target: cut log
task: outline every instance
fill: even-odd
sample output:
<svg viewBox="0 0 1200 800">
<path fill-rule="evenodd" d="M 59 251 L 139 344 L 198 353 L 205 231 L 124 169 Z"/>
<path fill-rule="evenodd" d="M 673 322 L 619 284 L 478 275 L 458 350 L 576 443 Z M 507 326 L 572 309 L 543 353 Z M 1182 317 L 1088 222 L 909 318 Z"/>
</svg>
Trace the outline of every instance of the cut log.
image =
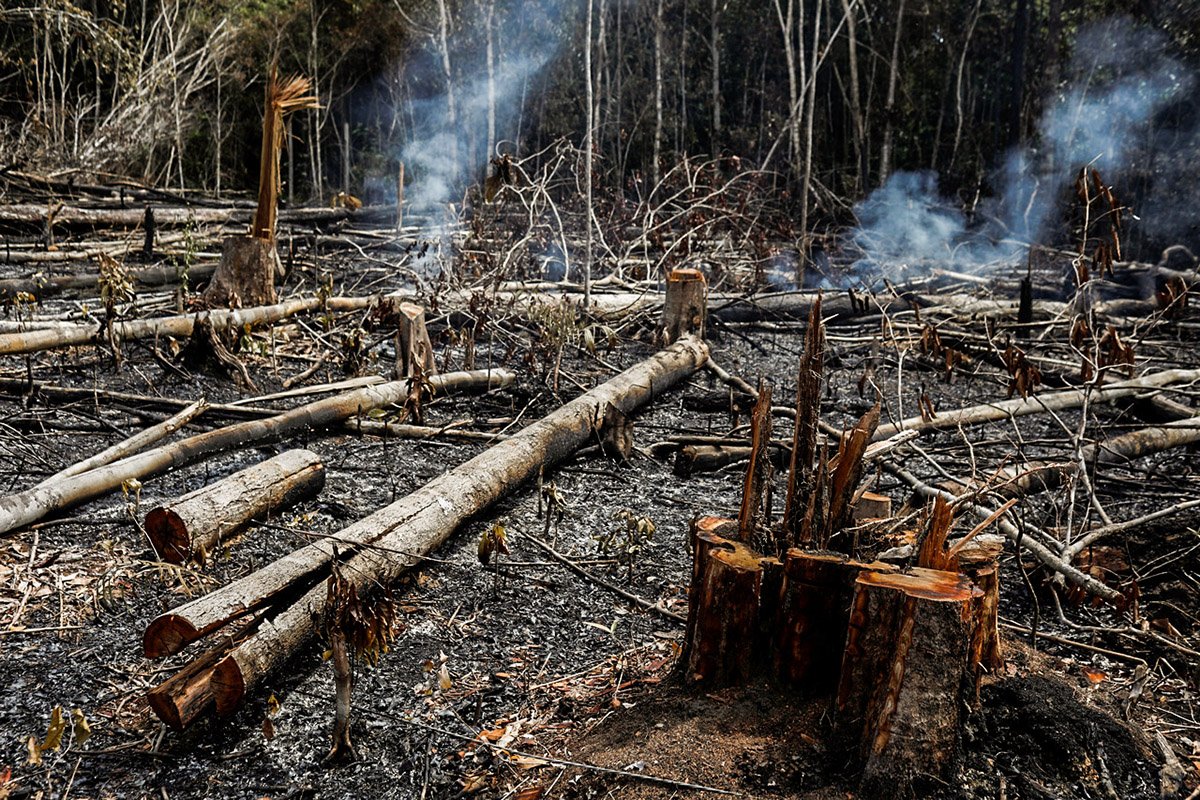
<svg viewBox="0 0 1200 800">
<path fill-rule="evenodd" d="M 975 705 L 979 668 L 971 653 L 982 593 L 957 573 L 917 568 L 908 573 L 866 572 L 857 577 L 836 702 L 835 736 L 863 767 L 862 795 L 883 798 L 912 796 L 914 781 L 924 777 L 941 782 L 949 781 L 957 758 L 962 710 Z"/>
<path fill-rule="evenodd" d="M 895 572 L 897 567 L 881 562 L 863 562 L 850 559 L 843 554 L 822 551 L 810 552 L 793 548 L 788 551 L 784 559 L 775 663 L 776 673 L 784 683 L 816 693 L 833 692 L 836 688 L 845 646 L 856 579 L 865 571 Z"/>
<path fill-rule="evenodd" d="M 153 509 L 145 517 L 144 527 L 161 559 L 170 563 L 183 563 L 191 558 L 203 564 L 220 542 L 253 519 L 293 505 L 301 500 L 318 494 L 324 486 L 325 470 L 319 456 L 307 450 L 290 450 Z"/>
<path fill-rule="evenodd" d="M 687 337 L 579 397 L 500 444 L 429 482 L 416 492 L 338 532 L 337 545 L 347 562 L 342 572 L 360 593 L 376 583 L 387 585 L 451 535 L 458 526 L 549 466 L 561 461 L 595 436 L 594 426 L 609 403 L 626 415 L 693 373 L 707 358 L 707 346 L 692 337 Z M 313 634 L 313 615 L 319 616 L 327 595 L 324 583 L 332 556 L 330 542 L 315 542 L 245 577 L 157 618 L 146 630 L 143 642 L 146 655 L 153 657 L 178 652 L 187 644 L 269 604 L 301 595 L 299 600 L 283 608 L 217 666 L 211 683 L 219 712 L 239 705 L 245 691 L 295 653 Z"/>
<path fill-rule="evenodd" d="M 406 380 L 366 387 L 309 403 L 267 418 L 249 420 L 189 437 L 56 482 L 0 498 L 0 534 L 37 521 L 48 514 L 80 504 L 113 491 L 132 478 L 142 480 L 204 459 L 222 452 L 278 441 L 303 430 L 326 428 L 376 408 L 403 402 L 411 392 L 410 382 Z M 488 373 L 494 386 L 507 386 L 513 381 L 512 373 L 502 370 L 493 370 Z"/>
<path fill-rule="evenodd" d="M 133 229 L 141 227 L 144 223 L 144 211 L 136 209 L 93 209 L 65 206 L 54 212 L 53 221 L 55 228 L 82 229 L 107 227 Z M 190 225 L 219 224 L 242 224 L 250 222 L 254 214 L 252 209 L 233 208 L 223 209 L 157 206 L 155 211 L 156 225 L 160 229 L 169 227 L 180 228 Z M 394 214 L 394 208 L 389 205 L 355 210 L 345 208 L 305 208 L 282 210 L 278 216 L 280 223 L 307 226 L 337 222 L 353 218 L 357 220 L 370 220 L 387 218 Z M 13 204 L 0 208 L 0 230 L 44 229 L 47 221 L 47 207 L 43 204 Z"/>
<path fill-rule="evenodd" d="M 147 692 L 147 700 L 151 708 L 162 721 L 174 730 L 180 731 L 215 708 L 210 682 L 214 667 L 235 645 L 228 637 L 221 637 L 223 640 L 168 679 Z"/>
<path fill-rule="evenodd" d="M 95 455 L 74 464 L 40 482 L 36 487 L 43 487 L 65 478 L 85 473 L 95 468 L 109 464 L 139 452 L 176 432 L 205 411 L 208 406 L 207 401 L 201 400 L 192 403 L 182 410 L 168 419 L 145 429 Z"/>
<path fill-rule="evenodd" d="M 272 304 L 276 302 L 274 283 L 277 273 L 283 273 L 273 237 L 266 239 L 253 236 L 232 236 L 223 241 L 221 259 L 210 281 L 204 297 L 209 306 L 239 308 Z"/>
<path fill-rule="evenodd" d="M 140 320 L 116 321 L 111 327 L 117 341 L 170 336 L 180 338 L 191 336 L 195 323 L 202 315 L 206 315 L 215 330 L 237 329 L 246 326 L 270 324 L 294 315 L 323 308 L 333 311 L 353 311 L 367 308 L 374 302 L 372 298 L 329 298 L 323 301 L 319 298 L 312 297 L 287 301 L 274 305 L 234 310 L 220 310 Z M 105 344 L 104 334 L 94 325 L 75 325 L 18 333 L 0 334 L 0 355 L 24 354 L 53 348 L 92 344 Z"/>
<path fill-rule="evenodd" d="M 398 379 L 412 377 L 417 374 L 431 375 L 436 371 L 433 355 L 433 349 L 426 326 L 424 309 L 416 304 L 404 302 L 399 305 L 397 313 L 396 356 L 396 366 L 395 375 Z"/>
<path fill-rule="evenodd" d="M 11 278 L 0 280 L 0 301 L 10 301 L 21 293 L 30 295 L 38 300 L 72 292 L 99 290 L 99 276 L 95 274 L 45 277 L 41 275 L 27 278 Z M 136 290 L 179 283 L 184 276 L 184 270 L 177 266 L 162 266 L 148 268 L 131 272 L 129 276 Z M 215 263 L 192 265 L 186 272 L 186 277 L 193 286 L 198 282 L 208 281 L 215 269 Z M 90 258 L 96 253 L 84 253 L 83 257 Z"/>
<path fill-rule="evenodd" d="M 857 499 L 854 505 L 852 516 L 854 523 L 860 523 L 867 520 L 887 519 L 891 517 L 891 497 L 864 490 Z"/>
<path fill-rule="evenodd" d="M 704 339 L 707 310 L 707 284 L 703 274 L 699 270 L 687 268 L 671 270 L 667 279 L 662 321 L 658 339 L 661 346 L 669 345 L 684 335 L 693 334 Z"/>
</svg>

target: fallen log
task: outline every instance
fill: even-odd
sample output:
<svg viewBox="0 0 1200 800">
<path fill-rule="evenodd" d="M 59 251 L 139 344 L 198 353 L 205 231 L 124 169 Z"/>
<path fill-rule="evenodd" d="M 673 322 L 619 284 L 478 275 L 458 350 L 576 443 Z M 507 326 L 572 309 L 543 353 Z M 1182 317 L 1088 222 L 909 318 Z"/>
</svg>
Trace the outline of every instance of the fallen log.
<svg viewBox="0 0 1200 800">
<path fill-rule="evenodd" d="M 95 455 L 74 464 L 40 482 L 37 487 L 46 486 L 64 478 L 82 474 L 98 467 L 112 463 L 139 452 L 163 439 L 168 437 L 194 419 L 206 410 L 208 402 L 201 400 L 192 403 L 169 419 L 145 429 Z"/>
<path fill-rule="evenodd" d="M 1200 370 L 1172 369 L 1150 374 L 1142 377 L 1108 384 L 1102 386 L 1068 390 L 1005 400 L 941 412 L 931 419 L 912 417 L 899 422 L 880 425 L 875 431 L 874 440 L 885 439 L 903 430 L 923 432 L 1006 420 L 1012 417 L 1081 407 L 1085 402 L 1091 404 L 1110 402 L 1174 384 L 1200 381 Z"/>
<path fill-rule="evenodd" d="M 9 302 L 21 293 L 40 300 L 68 293 L 99 289 L 99 274 L 45 277 L 13 278 L 0 280 L 0 302 Z M 184 277 L 184 270 L 176 266 L 161 266 L 132 271 L 129 276 L 136 290 L 180 283 Z M 186 271 L 186 277 L 192 285 L 209 280 L 215 269 L 215 264 L 196 264 Z M 81 254 L 81 259 L 94 257 L 95 253 Z"/>
<path fill-rule="evenodd" d="M 597 424 L 610 404 L 627 416 L 654 397 L 694 373 L 708 356 L 706 344 L 687 336 L 675 344 L 578 397 L 512 437 L 426 484 L 423 488 L 337 533 L 337 548 L 347 561 L 342 574 L 362 592 L 374 583 L 388 584 L 443 542 L 464 522 L 520 485 L 594 439 Z M 238 581 L 160 616 L 149 625 L 143 640 L 146 656 L 155 657 L 177 652 L 191 642 L 280 599 L 304 592 L 300 599 L 262 622 L 253 636 L 222 660 L 213 671 L 211 688 L 219 713 L 237 707 L 248 689 L 294 654 L 313 634 L 312 621 L 326 600 L 325 582 L 333 552 L 330 542 L 314 542 Z"/>
<path fill-rule="evenodd" d="M 411 381 L 405 380 L 370 386 L 309 403 L 267 418 L 248 420 L 174 442 L 45 486 L 36 487 L 0 498 L 0 534 L 35 522 L 48 514 L 74 506 L 111 492 L 131 478 L 142 480 L 210 457 L 222 452 L 281 440 L 302 430 L 327 428 L 360 413 L 404 401 L 411 394 Z M 504 370 L 488 371 L 490 385 L 498 388 L 511 384 L 514 375 Z"/>
<path fill-rule="evenodd" d="M 325 484 L 325 468 L 318 455 L 306 450 L 290 450 L 169 502 L 152 508 L 145 517 L 144 526 L 157 554 L 164 561 L 177 564 L 193 559 L 203 564 L 220 542 L 255 518 L 286 508 L 305 498 L 318 494 Z"/>
<path fill-rule="evenodd" d="M 198 320 L 205 316 L 216 331 L 241 328 L 242 326 L 271 324 L 287 317 L 313 310 L 350 311 L 367 308 L 375 301 L 371 298 L 340 297 L 323 299 L 312 297 L 292 300 L 272 305 L 233 310 L 217 310 L 140 320 L 119 321 L 112 323 L 112 334 L 118 340 L 130 340 L 170 336 L 180 338 L 190 337 Z M 0 334 L 0 355 L 24 354 L 48 349 L 89 344 L 104 343 L 106 334 L 99 325 L 76 325 L 14 333 Z"/>
<path fill-rule="evenodd" d="M 131 229 L 143 227 L 145 211 L 141 208 L 113 209 L 100 209 L 63 206 L 50 215 L 55 228 L 86 229 L 107 227 Z M 191 225 L 224 224 L 245 224 L 251 222 L 255 209 L 239 208 L 222 209 L 154 206 L 154 215 L 158 228 L 176 228 Z M 307 226 L 333 223 L 351 219 L 365 221 L 381 216 L 383 207 L 358 209 L 313 207 L 281 210 L 278 215 L 278 223 Z M 15 204 L 0 207 L 0 230 L 42 229 L 46 226 L 49 208 L 43 204 Z"/>
</svg>

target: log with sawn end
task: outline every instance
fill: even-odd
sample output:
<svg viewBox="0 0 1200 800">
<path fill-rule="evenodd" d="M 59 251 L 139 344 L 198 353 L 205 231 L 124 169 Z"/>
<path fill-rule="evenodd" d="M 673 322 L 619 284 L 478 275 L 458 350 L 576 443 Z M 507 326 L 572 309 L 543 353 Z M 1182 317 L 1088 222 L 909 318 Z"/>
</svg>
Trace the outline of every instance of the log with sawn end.
<svg viewBox="0 0 1200 800">
<path fill-rule="evenodd" d="M 376 583 L 387 585 L 442 543 L 462 524 L 538 473 L 540 468 L 558 463 L 595 437 L 595 428 L 610 404 L 627 415 L 695 372 L 707 357 L 707 346 L 693 337 L 687 337 L 587 392 L 476 457 L 430 481 L 424 487 L 339 532 L 335 537 L 340 558 L 346 558 L 345 575 L 361 591 Z M 299 600 L 266 613 L 254 634 L 217 665 L 210 681 L 218 712 L 236 708 L 249 688 L 284 662 L 313 636 L 313 614 L 319 614 L 327 595 L 325 583 L 335 542 L 318 541 L 206 596 L 182 605 L 152 622 L 143 638 L 144 650 L 151 658 L 181 651 L 189 643 L 285 598 L 290 599 L 303 592 Z"/>
<path fill-rule="evenodd" d="M 319 493 L 325 483 L 325 468 L 318 455 L 307 450 L 291 450 L 251 466 L 169 502 L 152 508 L 146 516 L 144 526 L 160 558 L 170 563 L 182 563 L 190 559 L 203 563 L 220 542 L 255 518 L 288 507 L 305 498 Z"/>
</svg>

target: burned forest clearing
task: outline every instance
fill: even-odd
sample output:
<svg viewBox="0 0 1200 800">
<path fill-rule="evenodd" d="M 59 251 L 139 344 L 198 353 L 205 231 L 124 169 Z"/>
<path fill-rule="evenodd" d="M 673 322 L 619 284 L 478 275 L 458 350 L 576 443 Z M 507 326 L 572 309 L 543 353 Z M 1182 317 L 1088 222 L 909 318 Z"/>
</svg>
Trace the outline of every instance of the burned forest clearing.
<svg viewBox="0 0 1200 800">
<path fill-rule="evenodd" d="M 0 798 L 480 798 L 484 800 L 747 798 L 1076 798 L 1190 800 L 1200 797 L 1200 379 L 1194 101 L 1200 66 L 1184 6 L 1148 16 L 1112 15 L 1090 4 L 965 3 L 966 31 L 937 7 L 843 3 L 587 0 L 442 0 L 261 9 L 134 4 L 140 10 L 18 4 L 0 12 L 0 61 L 20 96 L 0 102 L 0 699 Z M 987 48 L 1011 32 L 1002 77 L 988 73 Z"/>
</svg>

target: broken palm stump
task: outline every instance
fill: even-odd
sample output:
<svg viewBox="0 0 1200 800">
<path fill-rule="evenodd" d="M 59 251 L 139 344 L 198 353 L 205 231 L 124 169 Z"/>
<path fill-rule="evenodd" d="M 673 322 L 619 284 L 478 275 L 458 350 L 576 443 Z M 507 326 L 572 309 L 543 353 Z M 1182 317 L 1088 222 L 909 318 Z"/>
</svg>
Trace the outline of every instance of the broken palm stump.
<svg viewBox="0 0 1200 800">
<path fill-rule="evenodd" d="M 147 514 L 144 525 L 155 550 L 164 561 L 177 564 L 192 560 L 203 563 L 221 542 L 253 519 L 291 506 L 303 499 L 318 494 L 325 484 L 325 469 L 319 457 L 308 450 L 291 450 L 242 470 L 153 509 Z"/>
<path fill-rule="evenodd" d="M 205 299 L 211 307 L 241 308 L 274 304 L 276 300 L 274 284 L 277 276 L 283 273 L 274 238 L 261 238 L 251 235 L 227 237 L 223 240 L 221 258 L 205 293 Z"/>
<path fill-rule="evenodd" d="M 691 268 L 676 268 L 669 273 L 667 280 L 662 322 L 658 337 L 660 346 L 669 346 L 685 334 L 695 334 L 700 340 L 704 338 L 707 309 L 707 284 L 703 274 L 699 270 Z"/>
<path fill-rule="evenodd" d="M 424 307 L 408 302 L 401 302 L 397 310 L 396 359 L 395 378 L 400 379 L 409 378 L 419 375 L 431 375 L 436 372 L 433 355 L 433 349 L 427 329 Z"/>
<path fill-rule="evenodd" d="M 983 615 L 983 593 L 964 576 L 950 571 L 915 568 L 907 572 L 863 572 L 856 580 L 835 705 L 835 740 L 852 754 L 852 762 L 862 767 L 864 797 L 908 797 L 915 782 L 925 777 L 935 781 L 948 780 L 957 759 L 963 710 L 977 707 L 980 673 L 976 631 Z"/>
</svg>

